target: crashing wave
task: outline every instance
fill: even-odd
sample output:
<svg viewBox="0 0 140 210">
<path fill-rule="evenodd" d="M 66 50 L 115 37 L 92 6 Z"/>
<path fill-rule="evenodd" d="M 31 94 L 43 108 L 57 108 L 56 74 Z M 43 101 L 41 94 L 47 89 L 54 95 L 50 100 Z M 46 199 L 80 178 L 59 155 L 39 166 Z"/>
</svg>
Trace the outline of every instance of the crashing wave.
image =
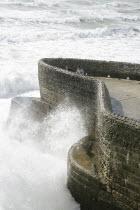
<svg viewBox="0 0 140 210">
<path fill-rule="evenodd" d="M 76 32 L 70 37 L 73 39 L 83 38 L 81 39 L 90 38 L 95 38 L 112 37 L 116 37 L 116 38 L 120 37 L 124 38 L 122 37 L 131 37 L 135 36 L 140 32 L 139 29 L 130 27 L 126 28 L 111 28 L 113 29 L 106 27 L 102 28 L 98 29 L 100 28 L 91 31 L 87 31 L 83 32 L 85 31 Z"/>
</svg>

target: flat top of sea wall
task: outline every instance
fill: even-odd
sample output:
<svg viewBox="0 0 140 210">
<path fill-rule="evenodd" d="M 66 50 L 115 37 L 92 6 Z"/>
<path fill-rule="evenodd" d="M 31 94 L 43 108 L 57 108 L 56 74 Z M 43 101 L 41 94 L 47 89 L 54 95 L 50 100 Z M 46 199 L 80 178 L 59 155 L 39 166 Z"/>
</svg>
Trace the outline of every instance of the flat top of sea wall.
<svg viewBox="0 0 140 210">
<path fill-rule="evenodd" d="M 124 116 L 135 119 L 140 121 L 140 83 L 139 81 L 122 79 L 106 78 L 101 77 L 97 79 L 99 79 L 105 83 L 109 91 L 109 92 L 111 99 L 112 108 L 113 112 L 114 112 L 123 116 Z"/>
</svg>

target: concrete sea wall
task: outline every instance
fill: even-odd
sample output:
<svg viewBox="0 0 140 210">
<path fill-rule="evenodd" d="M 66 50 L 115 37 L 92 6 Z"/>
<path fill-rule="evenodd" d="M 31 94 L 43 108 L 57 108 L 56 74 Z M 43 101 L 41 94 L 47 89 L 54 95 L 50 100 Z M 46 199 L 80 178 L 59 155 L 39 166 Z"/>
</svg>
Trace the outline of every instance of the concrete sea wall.
<svg viewBox="0 0 140 210">
<path fill-rule="evenodd" d="M 42 116 L 46 116 L 48 112 L 56 108 L 58 104 L 64 102 L 67 97 L 70 104 L 77 106 L 81 112 L 89 135 L 73 145 L 68 154 L 68 187 L 71 193 L 77 202 L 79 202 L 82 210 L 90 210 L 119 209 L 136 210 L 140 209 L 140 127 L 140 123 L 134 120 L 116 114 L 112 112 L 111 101 L 108 91 L 104 83 L 90 76 L 105 76 L 110 75 L 111 77 L 124 78 L 128 77 L 131 79 L 140 80 L 140 64 L 134 64 L 118 62 L 112 62 L 88 60 L 76 59 L 61 59 L 63 58 L 54 59 L 48 58 L 39 61 L 39 80 L 41 99 L 33 100 L 31 107 L 35 110 L 42 113 Z M 74 73 L 77 65 L 83 66 L 88 76 L 81 76 Z M 73 72 L 68 71 L 64 69 L 66 65 L 72 68 Z"/>
<path fill-rule="evenodd" d="M 112 62 L 83 60 L 71 59 L 44 59 L 39 62 L 39 77 L 41 100 L 48 104 L 51 110 L 66 97 L 68 97 L 72 103 L 76 104 L 85 116 L 85 122 L 88 130 L 89 136 L 83 139 L 72 147 L 69 153 L 68 160 L 68 187 L 75 198 L 81 205 L 81 209 L 85 210 L 92 209 L 138 209 L 140 198 L 140 167 L 139 163 L 140 153 L 140 124 L 136 121 L 114 114 L 111 110 L 111 104 L 109 95 L 106 87 L 103 82 L 94 79 L 90 77 L 79 76 L 71 72 L 64 70 L 66 64 L 75 70 L 77 65 L 81 65 L 86 71 L 89 76 L 105 76 L 109 75 L 112 77 L 136 79 L 140 81 L 140 65 L 135 64 Z"/>
</svg>

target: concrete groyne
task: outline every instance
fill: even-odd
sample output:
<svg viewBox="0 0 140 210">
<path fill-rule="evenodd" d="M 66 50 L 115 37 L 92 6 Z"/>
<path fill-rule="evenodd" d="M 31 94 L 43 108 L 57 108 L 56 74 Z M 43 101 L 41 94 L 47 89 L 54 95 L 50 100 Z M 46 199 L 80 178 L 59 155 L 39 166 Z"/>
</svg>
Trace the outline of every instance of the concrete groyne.
<svg viewBox="0 0 140 210">
<path fill-rule="evenodd" d="M 68 156 L 68 187 L 71 193 L 78 203 L 79 202 L 82 210 L 120 209 L 129 210 L 133 209 L 138 210 L 140 207 L 140 151 L 140 123 L 133 119 L 118 115 L 112 112 L 111 101 L 108 91 L 104 83 L 94 78 L 96 76 L 105 76 L 109 75 L 116 78 L 126 78 L 128 77 L 133 80 L 140 80 L 140 64 L 135 64 L 116 62 L 96 61 L 92 60 L 70 59 L 53 59 L 43 59 L 39 61 L 39 80 L 41 99 L 34 99 L 29 107 L 36 116 L 47 116 L 48 112 L 49 112 L 56 108 L 58 104 L 63 102 L 66 97 L 69 98 L 70 103 L 78 107 L 85 121 L 85 125 L 89 135 L 86 137 L 78 141 L 70 150 Z M 63 69 L 67 65 L 74 69 L 76 68 L 77 64 L 83 66 L 88 76 L 80 76 Z M 15 100 L 13 98 L 12 107 L 14 107 Z"/>
</svg>

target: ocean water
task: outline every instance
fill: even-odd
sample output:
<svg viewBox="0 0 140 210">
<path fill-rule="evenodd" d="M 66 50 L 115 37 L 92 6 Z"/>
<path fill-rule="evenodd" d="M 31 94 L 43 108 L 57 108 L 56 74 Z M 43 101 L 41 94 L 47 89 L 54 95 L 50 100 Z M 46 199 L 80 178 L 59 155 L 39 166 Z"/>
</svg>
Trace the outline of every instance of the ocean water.
<svg viewBox="0 0 140 210">
<path fill-rule="evenodd" d="M 79 209 L 79 205 L 74 201 L 66 187 L 66 168 L 67 152 L 72 144 L 87 134 L 84 128 L 82 119 L 78 110 L 74 107 L 67 108 L 62 105 L 42 123 L 45 129 L 45 140 L 36 139 L 35 135 L 39 126 L 34 122 L 28 122 L 26 127 L 21 129 L 24 120 L 22 115 L 18 115 L 16 121 L 10 126 L 9 131 L 6 127 L 6 123 L 10 108 L 11 98 L 19 95 L 26 96 L 39 96 L 39 90 L 37 70 L 37 66 L 38 60 L 44 57 L 67 57 L 122 61 L 140 63 L 140 0 L 71 0 L 0 0 L 0 146 L 0 210 L 28 210 L 75 210 Z"/>
</svg>

